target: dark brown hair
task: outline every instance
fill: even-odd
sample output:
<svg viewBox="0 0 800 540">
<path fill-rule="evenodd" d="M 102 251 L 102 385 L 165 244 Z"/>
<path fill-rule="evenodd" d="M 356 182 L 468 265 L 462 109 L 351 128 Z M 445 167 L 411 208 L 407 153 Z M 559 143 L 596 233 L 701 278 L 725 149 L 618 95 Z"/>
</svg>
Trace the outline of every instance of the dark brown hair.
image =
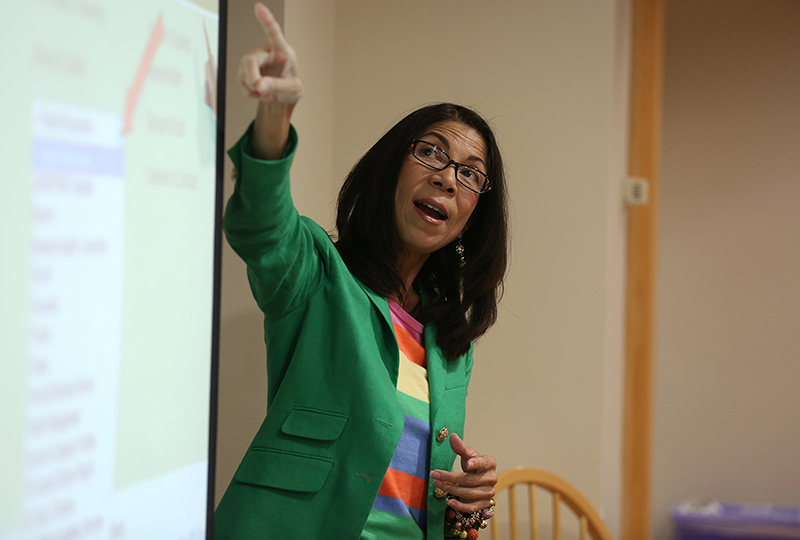
<svg viewBox="0 0 800 540">
<path fill-rule="evenodd" d="M 416 277 L 414 288 L 423 295 L 424 305 L 413 314 L 424 324 L 434 324 L 437 330 L 437 342 L 448 358 L 453 359 L 466 353 L 473 341 L 485 333 L 495 321 L 507 264 L 507 235 L 506 190 L 502 158 L 492 130 L 484 119 L 473 110 L 454 104 L 442 103 L 427 106 L 412 112 L 395 125 L 365 153 L 349 173 L 338 195 L 337 225 L 338 235 L 336 246 L 352 274 L 379 295 L 388 297 L 403 294 L 403 284 L 395 266 L 400 247 L 395 214 L 395 194 L 400 168 L 409 151 L 411 142 L 433 124 L 444 121 L 455 121 L 475 130 L 483 137 L 487 148 L 487 174 L 491 182 L 491 190 L 481 195 L 462 238 L 467 264 L 462 269 L 453 243 L 431 254 Z"/>
</svg>

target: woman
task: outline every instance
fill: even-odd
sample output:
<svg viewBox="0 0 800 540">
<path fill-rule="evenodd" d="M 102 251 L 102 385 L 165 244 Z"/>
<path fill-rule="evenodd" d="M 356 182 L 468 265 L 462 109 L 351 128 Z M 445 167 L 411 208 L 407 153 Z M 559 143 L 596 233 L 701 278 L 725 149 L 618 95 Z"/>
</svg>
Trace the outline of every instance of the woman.
<svg viewBox="0 0 800 540">
<path fill-rule="evenodd" d="M 367 539 L 438 538 L 455 533 L 475 539 L 480 522 L 491 517 L 497 463 L 462 442 L 466 394 L 472 365 L 472 342 L 492 325 L 506 262 L 506 220 L 502 162 L 493 134 L 483 119 L 471 110 L 450 104 L 431 105 L 408 115 L 379 140 L 352 169 L 339 195 L 336 244 L 314 221 L 300 217 L 290 201 L 288 175 L 298 138 L 289 120 L 303 88 L 296 75 L 294 54 L 269 11 L 258 3 L 255 14 L 267 33 L 268 45 L 243 57 L 239 79 L 246 93 L 260 101 L 257 116 L 249 131 L 229 152 L 237 172 L 236 189 L 227 206 L 224 227 L 229 243 L 247 263 L 251 289 L 265 316 L 268 384 L 268 413 L 215 513 L 215 539 L 298 538 Z M 455 456 L 460 456 L 462 473 L 451 472 Z"/>
</svg>

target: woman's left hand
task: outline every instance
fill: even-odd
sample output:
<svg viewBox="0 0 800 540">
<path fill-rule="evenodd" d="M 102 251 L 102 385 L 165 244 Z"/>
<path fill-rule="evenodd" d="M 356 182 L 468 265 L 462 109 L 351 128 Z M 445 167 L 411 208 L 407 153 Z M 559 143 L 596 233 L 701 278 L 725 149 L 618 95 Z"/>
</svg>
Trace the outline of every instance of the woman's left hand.
<svg viewBox="0 0 800 540">
<path fill-rule="evenodd" d="M 476 450 L 466 445 L 458 435 L 454 433 L 449 437 L 451 448 L 461 459 L 461 467 L 464 472 L 459 473 L 440 470 L 435 470 L 431 472 L 434 485 L 457 497 L 449 500 L 448 504 L 453 508 L 463 513 L 469 513 L 483 509 L 491 505 L 491 502 L 495 495 L 494 487 L 497 482 L 496 463 L 494 457 L 479 454 Z"/>
</svg>

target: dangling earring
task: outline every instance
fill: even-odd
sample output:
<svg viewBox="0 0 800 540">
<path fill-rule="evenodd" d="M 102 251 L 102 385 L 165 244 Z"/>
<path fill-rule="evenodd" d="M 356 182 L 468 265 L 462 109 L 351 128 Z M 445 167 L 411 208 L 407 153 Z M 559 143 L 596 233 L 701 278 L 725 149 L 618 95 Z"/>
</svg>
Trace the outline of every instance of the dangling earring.
<svg viewBox="0 0 800 540">
<path fill-rule="evenodd" d="M 459 267 L 462 268 L 466 266 L 467 262 L 464 256 L 465 249 L 461 241 L 461 237 L 459 237 L 457 245 L 455 247 L 456 252 L 460 258 Z"/>
</svg>

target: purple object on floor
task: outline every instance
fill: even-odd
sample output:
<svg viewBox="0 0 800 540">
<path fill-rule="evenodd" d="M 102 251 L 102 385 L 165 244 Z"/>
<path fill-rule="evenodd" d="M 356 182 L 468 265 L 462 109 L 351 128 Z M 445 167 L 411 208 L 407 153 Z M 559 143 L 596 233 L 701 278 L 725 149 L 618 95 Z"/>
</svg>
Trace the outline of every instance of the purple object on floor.
<svg viewBox="0 0 800 540">
<path fill-rule="evenodd" d="M 677 506 L 672 514 L 675 540 L 757 540 L 800 539 L 800 508 L 763 505 L 742 505 L 728 504 L 708 500 L 706 501 L 687 501 Z"/>
</svg>

